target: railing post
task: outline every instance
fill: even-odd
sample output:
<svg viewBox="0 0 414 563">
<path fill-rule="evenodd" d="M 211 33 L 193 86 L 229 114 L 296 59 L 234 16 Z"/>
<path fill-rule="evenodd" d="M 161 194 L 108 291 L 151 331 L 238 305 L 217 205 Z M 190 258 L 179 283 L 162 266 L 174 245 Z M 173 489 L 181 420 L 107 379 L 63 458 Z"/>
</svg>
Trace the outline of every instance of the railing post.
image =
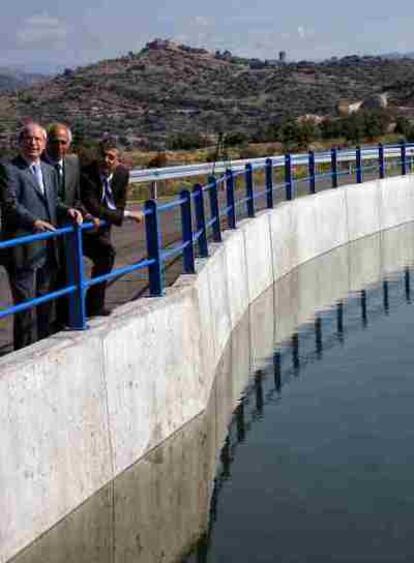
<svg viewBox="0 0 414 563">
<path fill-rule="evenodd" d="M 384 151 L 384 147 L 382 143 L 378 143 L 378 158 L 379 176 L 380 180 L 385 178 L 385 164 Z"/>
<path fill-rule="evenodd" d="M 273 174 L 272 159 L 267 157 L 265 166 L 266 180 L 266 196 L 267 208 L 273 208 L 273 185 L 272 172 Z"/>
<path fill-rule="evenodd" d="M 308 156 L 308 163 L 309 185 L 309 193 L 312 194 L 316 193 L 316 188 L 315 167 L 315 156 L 313 151 L 309 151 Z"/>
<path fill-rule="evenodd" d="M 356 182 L 358 183 L 362 183 L 362 164 L 361 153 L 361 149 L 358 145 L 356 148 Z"/>
<path fill-rule="evenodd" d="M 150 296 L 160 296 L 163 292 L 162 267 L 161 262 L 161 251 L 160 236 L 159 221 L 157 203 L 155 200 L 147 200 L 144 205 L 145 211 L 149 212 L 145 216 L 146 242 L 148 259 L 154 260 L 154 263 L 148 267 L 149 276 Z"/>
<path fill-rule="evenodd" d="M 157 200 L 158 198 L 158 188 L 157 181 L 152 181 L 150 185 L 150 199 L 153 199 Z"/>
<path fill-rule="evenodd" d="M 202 186 L 200 184 L 196 184 L 193 188 L 193 192 L 195 208 L 196 224 L 197 231 L 201 233 L 198 238 L 198 242 L 199 252 L 201 257 L 208 257 L 208 248 L 206 230 L 205 216 L 204 205 L 204 198 Z"/>
<path fill-rule="evenodd" d="M 76 285 L 76 292 L 69 294 L 69 314 L 68 327 L 74 330 L 86 330 L 86 313 L 85 294 L 86 294 L 83 258 L 83 248 L 82 231 L 80 226 L 75 224 L 73 228 L 73 233 L 63 242 L 67 243 L 66 254 L 67 273 L 69 285 Z"/>
<path fill-rule="evenodd" d="M 400 141 L 401 161 L 401 173 L 402 175 L 406 175 L 407 171 L 406 160 L 406 145 L 404 140 L 402 140 Z"/>
<path fill-rule="evenodd" d="M 214 176 L 210 176 L 208 181 L 210 188 L 208 191 L 210 204 L 210 209 L 211 219 L 214 220 L 212 224 L 213 242 L 221 242 L 220 215 L 219 210 L 217 190 L 217 181 Z"/>
<path fill-rule="evenodd" d="M 180 197 L 183 201 L 180 206 L 181 212 L 182 242 L 187 243 L 183 251 L 183 257 L 184 271 L 187 273 L 195 273 L 194 260 L 193 237 L 192 228 L 191 205 L 191 195 L 189 190 L 182 190 L 180 193 Z"/>
<path fill-rule="evenodd" d="M 236 228 L 235 199 L 234 194 L 234 178 L 233 173 L 231 169 L 227 169 L 226 174 L 226 190 L 227 212 L 227 218 L 228 226 L 231 230 Z"/>
<path fill-rule="evenodd" d="M 337 188 L 338 186 L 337 164 L 337 150 L 334 146 L 332 149 L 331 147 L 331 166 L 332 186 L 333 188 Z"/>
<path fill-rule="evenodd" d="M 246 209 L 248 217 L 255 217 L 254 202 L 254 197 L 253 176 L 252 165 L 248 162 L 245 167 L 245 177 L 246 199 Z"/>
<path fill-rule="evenodd" d="M 291 155 L 286 153 L 285 158 L 285 182 L 286 196 L 286 200 L 292 200 L 293 196 L 293 189 L 292 174 Z"/>
</svg>

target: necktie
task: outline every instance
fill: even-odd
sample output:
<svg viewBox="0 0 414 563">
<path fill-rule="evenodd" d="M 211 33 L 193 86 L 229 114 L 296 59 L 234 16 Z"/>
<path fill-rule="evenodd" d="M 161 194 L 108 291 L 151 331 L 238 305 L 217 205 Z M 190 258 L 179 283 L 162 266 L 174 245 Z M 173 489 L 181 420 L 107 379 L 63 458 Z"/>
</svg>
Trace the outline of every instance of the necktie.
<svg viewBox="0 0 414 563">
<path fill-rule="evenodd" d="M 55 170 L 57 171 L 59 184 L 59 196 L 62 200 L 63 199 L 64 195 L 64 181 L 63 168 L 62 164 L 59 162 L 54 165 Z"/>
<path fill-rule="evenodd" d="M 115 210 L 116 208 L 115 201 L 114 203 L 113 193 L 111 188 L 110 183 L 108 178 L 104 177 L 103 180 L 103 200 L 106 205 L 109 209 Z"/>
<path fill-rule="evenodd" d="M 42 194 L 46 193 L 45 192 L 44 186 L 42 173 L 40 164 L 33 163 L 31 167 L 32 172 L 35 176 L 37 183 L 38 186 Z"/>
</svg>

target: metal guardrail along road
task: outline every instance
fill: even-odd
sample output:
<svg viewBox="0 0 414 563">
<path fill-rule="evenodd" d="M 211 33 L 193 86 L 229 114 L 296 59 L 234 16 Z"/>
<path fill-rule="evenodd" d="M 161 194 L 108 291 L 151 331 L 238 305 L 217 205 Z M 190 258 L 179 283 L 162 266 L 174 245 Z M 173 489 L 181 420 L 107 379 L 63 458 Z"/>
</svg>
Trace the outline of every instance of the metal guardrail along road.
<svg viewBox="0 0 414 563">
<path fill-rule="evenodd" d="M 214 163 L 200 163 L 185 165 L 148 169 L 135 169 L 130 172 L 130 183 L 141 183 L 183 178 L 188 178 L 198 176 L 207 176 L 213 173 L 224 173 L 229 167 L 235 172 L 244 170 L 246 164 L 250 163 L 253 168 L 257 168 L 264 167 L 267 158 L 271 158 L 274 168 L 282 168 L 285 164 L 285 155 L 277 155 L 273 156 L 250 159 L 222 161 Z M 356 153 L 356 149 L 338 150 L 338 162 L 344 163 L 348 162 L 350 163 L 355 162 Z M 363 161 L 377 160 L 378 156 L 378 147 L 366 147 L 361 149 L 361 156 Z M 401 153 L 401 145 L 388 145 L 384 147 L 384 158 L 398 158 Z M 291 159 L 292 165 L 303 166 L 307 164 L 309 157 L 308 153 L 291 154 Z M 331 162 L 331 151 L 325 151 L 323 152 L 315 153 L 315 164 L 325 164 Z M 406 144 L 406 156 L 414 158 L 414 144 Z"/>
</svg>

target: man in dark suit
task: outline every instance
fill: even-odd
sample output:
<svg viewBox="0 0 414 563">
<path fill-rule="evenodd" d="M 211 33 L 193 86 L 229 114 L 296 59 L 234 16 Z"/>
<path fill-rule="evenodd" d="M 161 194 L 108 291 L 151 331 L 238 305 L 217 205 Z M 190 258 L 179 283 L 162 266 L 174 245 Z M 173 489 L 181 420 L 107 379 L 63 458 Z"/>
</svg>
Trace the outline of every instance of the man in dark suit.
<svg viewBox="0 0 414 563">
<path fill-rule="evenodd" d="M 46 149 L 42 156 L 42 160 L 53 166 L 57 173 L 59 182 L 59 188 L 58 192 L 60 201 L 64 203 L 68 207 L 77 209 L 81 212 L 84 219 L 93 221 L 97 226 L 100 222 L 90 215 L 82 204 L 80 197 L 80 168 L 78 156 L 74 154 L 69 154 L 72 138 L 72 134 L 69 127 L 62 123 L 54 123 L 48 127 Z M 56 288 L 63 288 L 67 283 L 67 268 L 66 263 L 65 240 L 61 238 L 58 244 L 60 256 L 60 261 L 58 270 L 56 274 Z M 64 297 L 57 300 L 56 305 L 57 328 L 62 328 L 67 324 L 68 318 L 68 298 Z"/>
<path fill-rule="evenodd" d="M 58 197 L 58 178 L 54 168 L 40 160 L 46 144 L 46 132 L 38 123 L 30 123 L 21 130 L 19 137 L 20 154 L 6 166 L 2 198 L 2 238 L 6 239 L 55 230 L 59 221 L 66 217 L 73 221 L 82 223 L 82 216 L 80 212 L 63 204 Z M 56 241 L 51 239 L 47 241 L 39 241 L 11 248 L 7 253 L 6 264 L 14 303 L 18 304 L 30 299 L 44 295 L 53 289 L 55 276 L 59 260 Z M 53 308 L 52 302 L 35 307 L 14 315 L 14 347 L 18 349 L 50 334 Z"/>
<path fill-rule="evenodd" d="M 49 126 L 47 133 L 47 143 L 45 152 L 43 153 L 42 160 L 53 166 L 58 174 L 59 184 L 59 196 L 61 201 L 65 204 L 74 208 L 81 209 L 80 192 L 80 169 L 78 156 L 74 154 L 69 154 L 72 139 L 72 135 L 69 127 L 64 124 L 59 123 L 55 123 Z"/>
<path fill-rule="evenodd" d="M 115 256 L 115 250 L 111 240 L 111 225 L 121 226 L 125 217 L 140 223 L 145 215 L 140 211 L 125 210 L 129 177 L 129 170 L 120 163 L 120 151 L 116 143 L 109 138 L 101 142 L 99 149 L 99 158 L 81 171 L 81 200 L 88 212 L 94 216 L 107 222 L 107 226 L 102 226 L 93 232 L 86 232 L 84 238 L 84 254 L 93 261 L 92 277 L 97 277 L 109 273 L 113 268 Z M 109 315 L 110 311 L 104 307 L 106 282 L 103 282 L 90 287 L 87 294 L 86 306 L 88 316 Z"/>
</svg>

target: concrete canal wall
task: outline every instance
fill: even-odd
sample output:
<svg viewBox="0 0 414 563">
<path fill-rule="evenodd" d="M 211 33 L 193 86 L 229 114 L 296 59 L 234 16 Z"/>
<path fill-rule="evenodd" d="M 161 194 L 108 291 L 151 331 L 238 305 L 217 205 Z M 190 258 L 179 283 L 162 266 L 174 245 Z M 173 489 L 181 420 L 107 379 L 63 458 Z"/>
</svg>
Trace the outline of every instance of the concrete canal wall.
<svg viewBox="0 0 414 563">
<path fill-rule="evenodd" d="M 199 262 L 197 274 L 181 276 L 163 298 L 145 299 L 119 307 L 111 317 L 91 322 L 91 330 L 83 333 L 63 333 L 0 359 L 0 441 L 2 449 L 0 461 L 0 561 L 4 562 L 52 526 L 112 479 L 202 411 L 207 405 L 216 368 L 230 335 L 251 303 L 274 282 L 302 263 L 351 241 L 414 219 L 414 177 L 400 177 L 327 191 L 280 205 L 274 210 L 261 212 L 255 219 L 240 222 L 236 231 L 224 233 L 224 243 L 210 245 L 211 257 Z"/>
</svg>

